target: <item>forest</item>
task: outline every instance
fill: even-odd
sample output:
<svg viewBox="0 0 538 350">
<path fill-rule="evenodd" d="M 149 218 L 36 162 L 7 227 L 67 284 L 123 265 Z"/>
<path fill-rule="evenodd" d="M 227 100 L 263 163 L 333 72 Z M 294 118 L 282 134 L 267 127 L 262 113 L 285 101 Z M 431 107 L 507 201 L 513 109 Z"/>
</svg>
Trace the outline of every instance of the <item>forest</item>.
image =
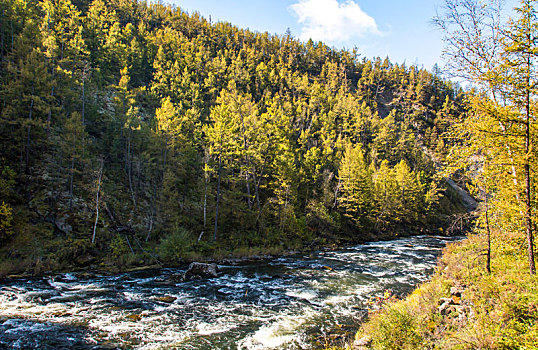
<svg viewBox="0 0 538 350">
<path fill-rule="evenodd" d="M 362 57 L 359 48 L 348 50 L 296 39 L 289 30 L 283 34 L 260 33 L 184 11 L 176 6 L 137 0 L 1 0 L 0 5 L 0 273 L 0 347 L 16 344 L 73 344 L 85 349 L 103 345 L 117 347 L 263 348 L 386 349 L 538 349 L 538 287 L 535 262 L 538 108 L 538 0 L 520 0 L 515 8 L 504 8 L 502 0 L 446 0 L 431 23 L 444 33 L 444 70 Z M 184 268 L 192 261 L 217 262 L 224 272 L 192 282 Z M 467 82 L 464 90 L 454 81 Z"/>
<path fill-rule="evenodd" d="M 111 269 L 150 264 L 175 265 L 190 260 L 267 254 L 422 233 L 459 233 L 467 224 L 464 219 L 467 208 L 439 170 L 454 140 L 446 134 L 450 126 L 459 121 L 469 108 L 469 99 L 461 88 L 442 77 L 436 67 L 432 73 L 418 66 L 391 63 L 388 58 L 366 59 L 355 51 L 333 49 L 320 42 L 300 42 L 288 32 L 281 36 L 241 29 L 224 22 L 214 23 L 196 13 L 189 14 L 176 7 L 133 0 L 5 0 L 0 3 L 0 148 L 0 274 L 28 271 L 33 274 L 87 266 Z"/>
</svg>

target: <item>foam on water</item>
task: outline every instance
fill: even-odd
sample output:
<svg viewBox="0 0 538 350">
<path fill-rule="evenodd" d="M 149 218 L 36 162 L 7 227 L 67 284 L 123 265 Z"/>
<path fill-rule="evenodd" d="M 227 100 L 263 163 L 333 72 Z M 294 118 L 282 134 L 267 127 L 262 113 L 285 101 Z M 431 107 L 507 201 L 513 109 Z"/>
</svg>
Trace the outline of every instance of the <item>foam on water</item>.
<svg viewBox="0 0 538 350">
<path fill-rule="evenodd" d="M 296 335 L 300 334 L 298 330 L 307 320 L 312 314 L 312 310 L 305 310 L 305 313 L 299 316 L 293 316 L 289 315 L 281 317 L 267 325 L 260 327 L 253 335 L 246 338 L 238 344 L 240 349 L 244 348 L 249 350 L 282 348 L 286 345 L 290 345 L 295 342 L 296 346 L 302 340 Z"/>
<path fill-rule="evenodd" d="M 209 335 L 217 333 L 222 333 L 228 331 L 234 327 L 228 323 L 220 324 L 210 324 L 205 322 L 201 322 L 196 326 L 199 335 Z"/>
<path fill-rule="evenodd" d="M 317 293 L 315 291 L 311 290 L 300 290 L 294 289 L 296 290 L 291 290 L 286 292 L 285 294 L 291 297 L 297 298 L 299 299 L 312 300 L 316 298 L 317 297 Z"/>
</svg>

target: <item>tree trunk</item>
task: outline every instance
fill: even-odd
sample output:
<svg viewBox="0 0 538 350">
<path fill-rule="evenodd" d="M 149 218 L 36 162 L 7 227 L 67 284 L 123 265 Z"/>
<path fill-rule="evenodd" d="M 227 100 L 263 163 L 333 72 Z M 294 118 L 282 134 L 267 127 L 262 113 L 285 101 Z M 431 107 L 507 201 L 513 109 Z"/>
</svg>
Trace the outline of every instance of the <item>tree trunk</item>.
<svg viewBox="0 0 538 350">
<path fill-rule="evenodd" d="M 82 129 L 85 130 L 85 87 L 86 71 L 86 67 L 85 67 L 83 72 L 82 91 L 82 108 L 81 112 L 82 124 Z M 82 153 L 82 159 L 84 159 L 85 149 L 85 144 L 84 133 L 83 131 L 81 138 L 81 142 L 82 150 L 81 155 Z"/>
<path fill-rule="evenodd" d="M 100 161 L 101 162 L 100 167 L 98 178 L 98 184 L 96 196 L 96 216 L 94 224 L 92 240 L 92 244 L 94 244 L 96 235 L 96 231 L 99 215 L 99 204 L 100 194 L 101 182 L 103 170 L 103 167 L 104 163 L 102 158 Z"/>
<path fill-rule="evenodd" d="M 518 188 L 517 169 L 516 171 L 515 163 L 512 150 L 508 142 L 507 142 L 505 147 L 506 147 L 509 156 L 511 171 L 512 180 L 515 187 L 516 188 Z M 501 122 L 499 122 L 500 127 L 504 134 L 505 132 L 506 134 L 506 126 Z M 520 202 L 520 195 L 519 191 L 516 191 L 515 195 L 517 202 Z"/>
<path fill-rule="evenodd" d="M 155 203 L 155 202 L 157 195 L 157 187 L 154 183 L 154 194 L 152 198 L 151 199 L 151 206 L 150 211 L 151 209 L 150 218 L 150 223 L 148 228 L 148 232 L 145 239 L 145 242 L 148 242 L 150 238 L 152 231 L 155 217 L 157 214 L 157 209 Z"/>
<path fill-rule="evenodd" d="M 70 177 L 69 194 L 70 198 L 69 205 L 69 210 L 72 211 L 73 204 L 73 200 L 74 180 L 74 174 L 75 156 L 74 152 L 73 150 L 72 160 L 71 158 Z"/>
<path fill-rule="evenodd" d="M 208 176 L 205 176 L 204 181 L 204 194 L 203 213 L 203 224 L 204 230 L 206 229 L 207 219 L 207 200 L 208 182 Z"/>
<path fill-rule="evenodd" d="M 260 220 L 262 213 L 259 194 L 259 188 L 261 180 L 263 177 L 265 166 L 261 170 L 260 174 L 259 179 L 257 178 L 255 169 L 254 168 L 253 175 L 253 179 L 255 187 L 255 197 L 258 211 L 256 219 L 256 223 L 258 226 L 259 232 L 261 229 Z"/>
<path fill-rule="evenodd" d="M 260 176 L 260 180 L 257 180 L 256 173 L 256 172 L 254 168 L 253 175 L 253 180 L 255 188 L 255 198 L 258 211 L 258 215 L 257 219 L 258 221 L 261 214 L 261 208 L 259 196 L 259 187 L 261 178 Z"/>
<path fill-rule="evenodd" d="M 250 168 L 250 158 L 248 154 L 248 144 L 247 139 L 245 133 L 245 125 L 243 113 L 241 111 L 241 107 L 238 100 L 237 91 L 235 91 L 235 101 L 237 105 L 238 113 L 240 117 L 241 123 L 241 135 L 243 142 L 243 148 L 245 152 L 245 160 L 247 168 L 245 172 L 245 177 L 247 196 L 247 202 L 249 209 L 252 209 L 252 202 L 250 186 L 249 177 L 249 173 L 248 169 Z"/>
<path fill-rule="evenodd" d="M 220 153 L 218 158 L 219 160 L 218 175 L 217 190 L 216 199 L 215 220 L 214 231 L 213 240 L 215 243 L 217 239 L 218 219 L 219 210 L 220 194 L 221 174 L 221 156 Z"/>
<path fill-rule="evenodd" d="M 252 203 L 250 187 L 249 178 L 249 174 L 248 170 L 246 171 L 245 172 L 245 177 L 247 196 L 247 202 L 249 209 L 252 209 Z M 248 162 L 247 163 L 248 165 Z"/>
<path fill-rule="evenodd" d="M 154 219 L 154 211 L 152 210 L 151 212 L 149 225 L 148 230 L 148 232 L 145 239 L 145 242 L 148 242 L 150 238 L 152 232 Z"/>
<path fill-rule="evenodd" d="M 46 133 L 47 131 L 47 136 L 50 136 L 51 121 L 52 113 L 52 102 L 54 98 L 54 86 L 52 86 L 51 91 L 50 98 L 51 96 L 51 105 L 50 103 L 47 119 L 47 128 Z M 52 79 L 54 79 L 54 75 L 53 74 Z"/>
<path fill-rule="evenodd" d="M 127 156 L 127 169 L 128 175 L 129 189 L 131 194 L 131 198 L 133 203 L 133 211 L 136 206 L 136 200 L 133 188 L 132 179 L 132 160 L 131 143 L 132 133 L 131 129 L 129 129 L 128 134 Z"/>
<path fill-rule="evenodd" d="M 334 198 L 333 209 L 336 209 L 338 204 L 338 198 L 339 192 L 341 185 L 341 179 L 338 179 L 338 182 L 335 188 L 334 194 Z"/>
<path fill-rule="evenodd" d="M 136 255 L 128 238 L 128 235 L 126 234 L 124 234 L 124 236 L 127 242 L 131 252 L 134 257 Z"/>
<path fill-rule="evenodd" d="M 164 179 L 164 178 L 166 170 L 167 157 L 168 143 L 168 135 L 165 135 L 165 140 L 163 152 L 163 163 L 162 176 L 163 181 Z"/>
<path fill-rule="evenodd" d="M 84 68 L 82 80 L 82 117 L 82 121 L 83 127 L 85 124 L 85 86 L 86 72 L 86 68 Z"/>
<path fill-rule="evenodd" d="M 534 252 L 533 233 L 532 229 L 533 229 L 531 213 L 531 193 L 532 187 L 530 175 L 530 143 L 531 139 L 530 130 L 530 91 L 527 90 L 526 95 L 526 100 L 525 141 L 525 162 L 524 166 L 525 186 L 525 224 L 526 228 L 529 270 L 532 275 L 536 274 Z M 530 57 L 528 63 L 530 72 Z M 527 86 L 530 86 L 529 77 Z"/>
<path fill-rule="evenodd" d="M 55 59 L 56 58 L 52 57 L 51 62 L 51 80 L 52 84 L 50 96 L 50 100 L 48 113 L 47 120 L 47 125 L 46 130 L 47 136 L 50 136 L 50 132 L 52 115 L 52 108 L 54 97 L 54 93 L 55 85 L 54 87 L 55 71 Z"/>
<path fill-rule="evenodd" d="M 525 166 L 525 178 L 526 186 L 525 221 L 526 230 L 527 238 L 528 252 L 529 270 L 532 275 L 536 274 L 534 252 L 533 233 L 532 229 L 531 208 L 531 198 L 530 194 L 531 190 L 530 173 L 530 167 L 528 163 Z"/>
<path fill-rule="evenodd" d="M 11 27 L 11 52 L 15 51 L 14 50 L 14 29 L 13 22 L 12 20 L 10 21 Z"/>
<path fill-rule="evenodd" d="M 31 127 L 33 110 L 34 102 L 34 87 L 32 87 L 32 96 L 30 108 L 29 113 L 29 123 L 27 129 L 26 147 L 25 164 L 25 173 L 28 174 L 29 172 L 29 156 L 30 152 L 31 136 L 30 138 L 31 132 Z"/>
<path fill-rule="evenodd" d="M 4 54 L 4 30 L 1 31 L 0 42 L 0 62 L 3 62 Z M 5 28 L 4 24 L 5 14 L 5 9 L 2 9 L 2 15 L 0 19 L 0 24 L 1 28 Z"/>
<path fill-rule="evenodd" d="M 485 196 L 485 216 L 487 237 L 487 241 L 488 247 L 487 245 L 486 259 L 487 257 L 486 264 L 486 269 L 488 273 L 491 273 L 491 234 L 489 222 L 489 202 L 487 186 L 486 185 Z"/>
</svg>

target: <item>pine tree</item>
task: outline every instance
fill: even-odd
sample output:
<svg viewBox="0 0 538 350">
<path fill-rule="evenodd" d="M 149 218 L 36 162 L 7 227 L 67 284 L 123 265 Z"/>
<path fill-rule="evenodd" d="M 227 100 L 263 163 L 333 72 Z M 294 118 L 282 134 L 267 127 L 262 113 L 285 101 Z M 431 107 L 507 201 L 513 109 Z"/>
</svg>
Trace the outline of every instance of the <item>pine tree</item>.
<svg viewBox="0 0 538 350">
<path fill-rule="evenodd" d="M 339 178 L 342 182 L 342 193 L 340 199 L 340 205 L 345 211 L 345 215 L 348 217 L 360 227 L 365 227 L 371 218 L 373 203 L 373 188 L 372 175 L 366 162 L 360 145 L 353 145 L 348 142 L 340 165 L 339 174 Z"/>
</svg>

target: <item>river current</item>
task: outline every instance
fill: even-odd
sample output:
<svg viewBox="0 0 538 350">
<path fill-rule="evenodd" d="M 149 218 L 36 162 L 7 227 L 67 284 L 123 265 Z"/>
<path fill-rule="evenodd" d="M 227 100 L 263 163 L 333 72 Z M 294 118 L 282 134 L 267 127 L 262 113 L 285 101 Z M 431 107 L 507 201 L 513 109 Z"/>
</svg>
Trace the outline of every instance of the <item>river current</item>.
<svg viewBox="0 0 538 350">
<path fill-rule="evenodd" d="M 219 277 L 183 282 L 175 278 L 187 268 L 150 270 L 107 276 L 76 273 L 29 279 L 12 279 L 0 281 L 0 348 L 21 349 L 304 349 L 321 348 L 330 344 L 342 345 L 346 335 L 353 335 L 373 299 L 388 290 L 401 297 L 430 276 L 441 250 L 449 239 L 440 237 L 419 236 L 389 241 L 369 243 L 332 251 L 321 251 L 233 265 L 219 265 Z"/>
</svg>

